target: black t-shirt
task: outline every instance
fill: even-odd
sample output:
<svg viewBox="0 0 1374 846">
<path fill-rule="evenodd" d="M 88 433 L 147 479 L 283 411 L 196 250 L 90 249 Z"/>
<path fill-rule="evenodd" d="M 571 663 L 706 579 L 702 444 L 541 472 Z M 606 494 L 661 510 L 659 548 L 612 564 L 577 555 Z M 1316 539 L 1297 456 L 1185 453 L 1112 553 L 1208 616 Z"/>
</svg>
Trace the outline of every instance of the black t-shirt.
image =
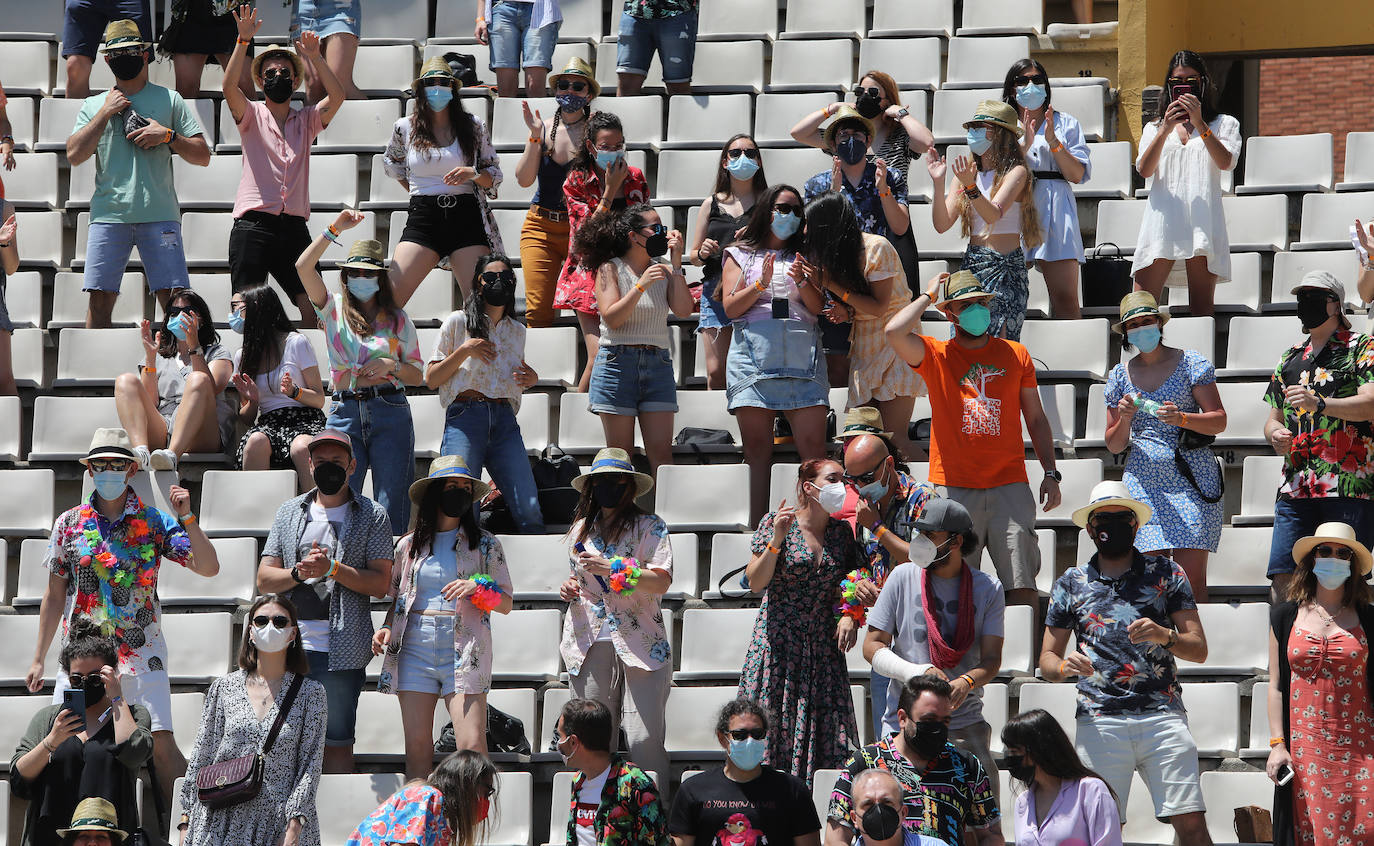
<svg viewBox="0 0 1374 846">
<path fill-rule="evenodd" d="M 803 781 L 789 774 L 765 766 L 758 777 L 746 783 L 737 783 L 726 777 L 722 769 L 713 769 L 684 781 L 678 791 L 669 817 L 669 831 L 673 834 L 694 836 L 696 846 L 791 846 L 792 838 L 819 831 L 820 825 L 809 791 Z"/>
</svg>

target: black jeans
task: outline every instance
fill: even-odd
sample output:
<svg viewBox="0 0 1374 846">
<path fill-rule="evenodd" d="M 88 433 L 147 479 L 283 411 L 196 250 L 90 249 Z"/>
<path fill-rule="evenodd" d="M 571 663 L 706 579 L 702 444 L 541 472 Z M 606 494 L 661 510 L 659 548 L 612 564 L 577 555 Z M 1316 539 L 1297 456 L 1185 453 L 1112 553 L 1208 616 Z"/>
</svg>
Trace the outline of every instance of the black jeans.
<svg viewBox="0 0 1374 846">
<path fill-rule="evenodd" d="M 283 214 L 278 215 L 255 211 L 249 211 L 235 221 L 229 239 L 229 260 L 232 288 L 235 292 L 266 283 L 269 272 L 287 296 L 294 302 L 305 293 L 294 263 L 310 244 L 311 238 L 304 218 Z"/>
</svg>

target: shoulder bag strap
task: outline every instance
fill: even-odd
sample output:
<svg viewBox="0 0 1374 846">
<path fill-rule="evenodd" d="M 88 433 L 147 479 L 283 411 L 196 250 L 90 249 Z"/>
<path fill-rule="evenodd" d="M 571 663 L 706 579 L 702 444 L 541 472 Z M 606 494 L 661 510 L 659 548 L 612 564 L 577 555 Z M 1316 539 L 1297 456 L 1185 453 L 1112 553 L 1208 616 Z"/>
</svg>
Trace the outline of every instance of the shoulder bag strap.
<svg viewBox="0 0 1374 846">
<path fill-rule="evenodd" d="M 1225 493 L 1224 469 L 1210 448 L 1204 447 L 1212 458 L 1218 464 L 1219 478 L 1219 491 L 1214 497 L 1203 492 L 1198 483 L 1189 464 L 1183 455 L 1180 448 L 1176 446 L 1174 457 L 1176 468 L 1186 481 L 1188 481 L 1204 503 L 1214 504 L 1220 501 Z"/>
<path fill-rule="evenodd" d="M 302 685 L 305 677 L 300 674 L 295 674 L 292 682 L 282 702 L 276 717 L 261 750 L 263 756 L 269 754 Z"/>
</svg>

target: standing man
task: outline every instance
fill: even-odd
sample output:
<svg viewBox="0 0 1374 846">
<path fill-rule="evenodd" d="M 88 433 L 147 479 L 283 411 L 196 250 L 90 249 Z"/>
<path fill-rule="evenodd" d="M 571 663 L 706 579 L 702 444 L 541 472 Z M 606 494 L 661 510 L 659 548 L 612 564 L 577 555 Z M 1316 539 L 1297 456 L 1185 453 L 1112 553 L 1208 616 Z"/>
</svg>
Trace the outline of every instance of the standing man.
<svg viewBox="0 0 1374 846">
<path fill-rule="evenodd" d="M 962 504 L 972 518 L 972 530 L 982 542 L 964 553 L 965 560 L 979 562 L 984 544 L 1006 594 L 1006 603 L 1039 607 L 1034 580 L 1042 563 L 1034 530 L 1036 501 L 1027 478 L 1019 417 L 1023 418 L 1045 475 L 1039 485 L 1039 500 L 1046 512 L 1058 507 L 1061 497 L 1052 434 L 1040 401 L 1033 362 L 1022 343 L 987 336 L 990 318 L 987 304 L 993 297 L 971 272 L 960 271 L 952 275 L 941 274 L 929 284 L 927 291 L 895 315 L 886 328 L 887 338 L 897 353 L 927 381 L 932 412 L 929 480 L 941 488 L 941 494 Z M 937 294 L 936 307 L 944 311 L 955 329 L 955 337 L 944 341 L 912 332 Z"/>
<path fill-rule="evenodd" d="M 259 53 L 252 63 L 252 80 L 265 92 L 265 101 L 249 101 L 234 80 L 240 79 L 250 43 L 261 26 L 254 7 L 242 4 L 233 13 L 238 26 L 238 39 L 225 73 L 224 98 L 242 138 L 243 168 L 233 213 L 235 219 L 228 246 L 232 288 L 236 292 L 265 283 L 269 272 L 298 309 L 305 324 L 315 326 L 315 316 L 294 264 L 313 239 L 305 225 L 310 213 L 309 178 L 311 144 L 332 119 L 345 99 L 344 88 L 322 57 L 318 34 L 303 30 L 296 53 L 276 46 Z M 292 110 L 291 94 L 303 84 L 305 64 L 300 55 L 311 63 L 327 94 L 319 103 Z"/>
<path fill-rule="evenodd" d="M 659 56 L 664 84 L 670 95 L 690 95 L 698 26 L 698 0 L 626 0 L 620 20 L 617 53 L 618 96 L 639 96 L 655 53 Z"/>
<path fill-rule="evenodd" d="M 66 66 L 67 78 L 65 96 L 69 99 L 84 99 L 90 95 L 89 80 L 102 34 L 112 21 L 127 19 L 136 23 L 142 40 L 150 43 L 152 38 L 151 3 L 147 0 L 66 0 L 62 37 L 61 54 Z"/>
<path fill-rule="evenodd" d="M 107 26 L 101 51 L 118 83 L 105 94 L 86 97 L 65 148 L 72 168 L 96 157 L 95 187 L 91 202 L 83 291 L 90 293 L 86 328 L 108 328 L 132 248 L 137 245 L 150 288 L 164 310 L 174 289 L 189 287 L 171 158 L 174 153 L 195 166 L 208 166 L 211 153 L 195 116 L 178 93 L 148 81 L 148 44 L 133 20 L 115 20 Z"/>
<path fill-rule="evenodd" d="M 324 685 L 328 704 L 324 772 L 353 773 L 353 750 L 358 700 L 372 654 L 373 627 L 370 610 L 371 597 L 382 598 L 388 594 L 394 551 L 391 523 L 383 506 L 351 490 L 346 482 L 356 467 L 349 435 L 327 428 L 312 438 L 308 448 L 315 489 L 281 504 L 264 547 L 257 576 L 259 593 L 278 593 L 289 597 L 297 609 L 299 634 L 310 666 L 310 677 Z"/>
<path fill-rule="evenodd" d="M 555 730 L 555 745 L 565 764 L 578 770 L 573 782 L 566 846 L 670 846 L 666 818 L 655 782 L 637 765 L 611 753 L 612 717 L 605 704 L 592 699 L 571 699 L 562 708 Z M 668 779 L 669 773 L 658 773 L 659 778 Z"/>
<path fill-rule="evenodd" d="M 1264 428 L 1266 439 L 1284 459 L 1282 482 L 1278 489 L 1268 573 L 1276 603 L 1283 599 L 1295 565 L 1291 551 L 1298 539 L 1313 535 L 1318 525 L 1331 520 L 1352 525 L 1360 542 L 1369 547 L 1374 541 L 1374 418 L 1374 339 L 1353 331 L 1344 311 L 1345 293 L 1343 284 L 1327 271 L 1311 271 L 1291 290 L 1298 300 L 1298 315 L 1309 338 L 1284 352 L 1272 376 L 1264 399 L 1272 407 Z"/>
<path fill-rule="evenodd" d="M 1171 821 L 1182 846 L 1211 846 L 1200 785 L 1197 747 L 1189 729 L 1176 674 L 1175 658 L 1201 663 L 1207 658 L 1207 644 L 1189 583 L 1181 566 L 1166 557 L 1142 554 L 1133 547 L 1136 531 L 1151 520 L 1151 507 L 1132 498 L 1123 482 L 1105 480 L 1094 487 L 1089 504 L 1073 512 L 1074 524 L 1087 529 L 1098 551 L 1086 562 L 1068 571 L 1056 581 L 1051 597 L 1039 666 L 1044 680 L 1056 683 L 1077 675 L 1077 746 L 1084 764 L 1097 772 L 1114 789 L 1123 820 L 1134 771 L 1140 772 L 1154 801 L 1155 817 Z M 1077 637 L 1078 650 L 1066 654 L 1070 633 Z"/>
<path fill-rule="evenodd" d="M 895 701 L 903 683 L 924 673 L 947 679 L 952 687 L 950 737 L 956 746 L 977 755 L 997 794 L 999 775 L 991 754 L 991 727 L 982 716 L 981 689 L 999 673 L 1003 646 L 1005 602 L 1001 584 L 993 577 L 970 565 L 963 552 L 978 545 L 968 513 L 957 501 L 938 497 L 927 502 L 915 525 L 922 537 L 934 546 L 934 561 L 925 566 L 901 566 L 890 576 L 868 618 L 868 629 L 863 648 L 865 658 L 874 666 L 874 699 L 877 703 L 880 678 L 888 701 Z M 885 735 L 898 729 L 896 707 L 874 720 Z"/>
<path fill-rule="evenodd" d="M 50 574 L 39 612 L 38 640 L 26 681 L 30 693 L 42 689 L 44 660 L 60 620 L 64 642 L 73 621 L 84 618 L 94 623 L 117 643 L 122 693 L 127 701 L 143 705 L 150 713 L 154 744 L 154 761 L 163 795 L 170 797 L 175 779 L 184 774 L 186 763 L 174 740 L 166 644 L 161 631 L 157 581 L 161 559 L 167 559 L 209 579 L 219 572 L 217 553 L 191 511 L 189 491 L 177 485 L 170 488 L 169 497 L 175 516 L 145 505 L 129 485 L 139 468 L 128 434 L 121 428 L 96 429 L 87 456 L 81 460 L 93 482 L 94 491 L 86 502 L 61 514 L 54 524 L 44 565 Z M 59 705 L 70 684 L 66 672 L 58 670 L 53 702 Z"/>
</svg>

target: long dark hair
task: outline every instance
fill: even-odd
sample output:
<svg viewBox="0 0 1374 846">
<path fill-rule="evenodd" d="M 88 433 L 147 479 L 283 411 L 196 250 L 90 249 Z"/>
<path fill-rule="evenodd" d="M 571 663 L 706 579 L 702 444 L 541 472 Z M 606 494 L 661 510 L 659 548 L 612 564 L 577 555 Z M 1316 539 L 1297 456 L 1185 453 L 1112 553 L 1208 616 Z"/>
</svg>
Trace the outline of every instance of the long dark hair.
<svg viewBox="0 0 1374 846">
<path fill-rule="evenodd" d="M 68 639 L 59 654 L 59 665 L 64 672 L 70 672 L 71 661 L 86 658 L 96 658 L 101 660 L 102 664 L 117 668 L 118 664 L 118 656 L 114 640 L 103 633 L 98 625 L 86 618 L 78 618 L 73 620 L 69 628 Z"/>
<path fill-rule="evenodd" d="M 654 211 L 649 204 L 636 204 L 619 213 L 613 212 L 595 214 L 580 227 L 574 238 L 573 253 L 579 256 L 581 267 L 594 272 L 602 265 L 614 258 L 622 256 L 631 248 L 630 234 L 647 226 L 647 214 Z"/>
<path fill-rule="evenodd" d="M 477 159 L 477 120 L 466 111 L 455 87 L 454 96 L 447 108 L 451 128 L 460 148 L 471 166 L 476 167 Z M 433 113 L 422 91 L 417 93 L 411 118 L 410 145 L 417 150 L 428 154 L 431 149 L 439 146 L 434 133 Z"/>
<path fill-rule="evenodd" d="M 362 302 L 348 289 L 349 268 L 340 268 L 340 281 L 342 290 L 343 318 L 353 332 L 361 337 L 368 337 L 375 334 L 376 325 L 383 321 L 390 321 L 398 330 L 404 313 L 396 302 L 387 269 L 379 269 L 377 276 L 379 287 L 374 299 L 378 309 L 375 321 L 369 320 L 362 310 Z"/>
<path fill-rule="evenodd" d="M 865 255 L 862 229 L 850 201 L 838 193 L 827 192 L 806 206 L 803 256 L 821 270 L 827 279 L 860 294 L 870 294 L 872 289 L 865 275 Z"/>
<path fill-rule="evenodd" d="M 245 289 L 239 293 L 244 302 L 244 329 L 239 371 L 251 377 L 269 373 L 280 364 L 286 339 L 295 329 L 285 312 L 277 295 L 268 285 L 260 285 Z"/>
<path fill-rule="evenodd" d="M 411 540 L 410 550 L 413 557 L 431 551 L 431 547 L 438 530 L 439 503 L 446 480 L 442 479 L 427 485 L 415 513 L 415 527 Z M 470 549 L 476 549 L 480 540 L 481 532 L 477 520 L 475 508 L 470 507 L 459 517 L 459 523 Z"/>
<path fill-rule="evenodd" d="M 573 525 L 577 527 L 576 542 L 584 542 L 591 533 L 594 524 L 599 525 L 601 536 L 614 543 L 638 517 L 646 513 L 636 503 L 636 484 L 633 476 L 627 473 L 597 473 L 583 487 L 572 518 Z M 593 494 L 594 482 L 603 481 L 602 477 L 609 477 L 614 475 L 627 481 L 625 494 L 607 519 L 601 520 L 601 508 L 596 504 Z"/>
<path fill-rule="evenodd" d="M 238 666 L 246 672 L 256 671 L 258 664 L 258 649 L 252 641 L 250 633 L 253 617 L 259 609 L 268 604 L 275 604 L 282 608 L 296 630 L 296 636 L 286 647 L 286 670 L 299 675 L 305 675 L 310 671 L 302 641 L 298 623 L 298 613 L 293 603 L 284 594 L 268 593 L 257 597 L 250 607 L 245 618 L 244 630 L 237 658 Z"/>
<path fill-rule="evenodd" d="M 1067 780 L 1079 780 L 1090 777 L 1095 778 L 1106 784 L 1114 799 L 1116 795 L 1107 781 L 1083 763 L 1063 728 L 1055 718 L 1043 709 L 1033 709 L 1013 716 L 1005 724 L 1001 732 L 1001 736 L 1004 746 L 1023 748 L 1034 764 L 1051 776 Z"/>
<path fill-rule="evenodd" d="M 765 249 L 772 234 L 771 227 L 773 207 L 779 195 L 785 192 L 791 192 L 798 200 L 799 205 L 803 205 L 803 193 L 790 185 L 784 183 L 772 186 L 756 201 L 743 232 L 737 242 L 758 249 Z M 804 232 L 806 221 L 806 211 L 804 205 L 801 210 L 802 225 L 784 244 L 783 250 L 789 252 L 802 252 L 804 248 Z"/>
<path fill-rule="evenodd" d="M 613 131 L 621 133 L 623 138 L 624 132 L 622 122 L 614 113 L 603 111 L 595 111 L 588 117 L 583 135 L 582 143 L 578 148 L 577 154 L 570 164 L 570 169 L 588 172 L 594 171 L 595 165 L 595 156 L 591 151 L 596 142 L 597 135 L 603 131 Z"/>
<path fill-rule="evenodd" d="M 488 339 L 490 328 L 485 301 L 479 296 L 469 296 L 464 303 L 464 312 L 467 335 L 472 338 Z M 513 266 L 509 257 L 498 253 L 490 253 L 480 256 L 475 264 L 472 282 L 472 292 L 479 292 L 482 286 L 481 276 L 490 264 L 497 263 L 503 264 L 513 272 Z M 509 308 L 503 308 L 500 320 L 511 319 Z"/>
<path fill-rule="evenodd" d="M 738 140 L 748 140 L 760 154 L 759 163 L 759 168 L 752 177 L 751 183 L 756 197 L 766 191 L 768 187 L 762 160 L 761 151 L 752 135 L 748 133 L 738 133 L 727 140 L 721 148 L 720 158 L 714 190 L 714 194 L 728 198 L 733 195 L 730 171 L 726 169 L 725 164 L 728 160 L 728 153 L 732 145 Z"/>
<path fill-rule="evenodd" d="M 1197 70 L 1202 82 L 1202 91 L 1199 97 L 1202 115 L 1205 122 L 1210 123 L 1219 113 L 1215 105 L 1215 91 L 1212 80 L 1202 56 L 1193 51 L 1185 49 L 1175 53 L 1169 63 L 1164 83 L 1164 91 L 1158 101 L 1154 120 L 1161 120 L 1170 103 L 1168 87 L 1168 79 L 1178 67 L 1188 67 Z"/>
<path fill-rule="evenodd" d="M 1020 76 L 1028 70 L 1034 69 L 1038 73 L 1046 78 L 1045 86 L 1046 92 L 1045 106 L 1050 106 L 1052 99 L 1052 93 L 1048 74 L 1043 65 L 1033 58 L 1022 58 L 1011 65 L 1004 80 L 1002 92 L 1002 101 L 1014 109 L 1019 113 L 1020 107 L 1016 100 L 1015 93 Z"/>
<path fill-rule="evenodd" d="M 477 846 L 480 828 L 484 840 L 492 820 L 479 822 L 477 818 L 477 800 L 484 796 L 489 783 L 493 791 L 500 790 L 497 770 L 487 757 L 481 753 L 464 749 L 450 754 L 435 768 L 426 781 L 442 795 L 442 813 L 453 833 L 453 846 Z M 499 803 L 492 801 L 490 806 L 494 809 Z"/>
<path fill-rule="evenodd" d="M 168 301 L 168 308 L 177 305 L 179 301 L 184 301 L 184 305 L 189 307 L 197 314 L 199 321 L 197 344 L 203 349 L 220 342 L 220 337 L 214 326 L 214 320 L 204 299 L 192 289 L 184 288 L 176 291 Z M 177 338 L 167 327 L 164 312 L 164 321 L 161 327 L 162 341 L 158 349 L 159 356 L 166 358 L 174 358 L 177 354 Z"/>
</svg>

